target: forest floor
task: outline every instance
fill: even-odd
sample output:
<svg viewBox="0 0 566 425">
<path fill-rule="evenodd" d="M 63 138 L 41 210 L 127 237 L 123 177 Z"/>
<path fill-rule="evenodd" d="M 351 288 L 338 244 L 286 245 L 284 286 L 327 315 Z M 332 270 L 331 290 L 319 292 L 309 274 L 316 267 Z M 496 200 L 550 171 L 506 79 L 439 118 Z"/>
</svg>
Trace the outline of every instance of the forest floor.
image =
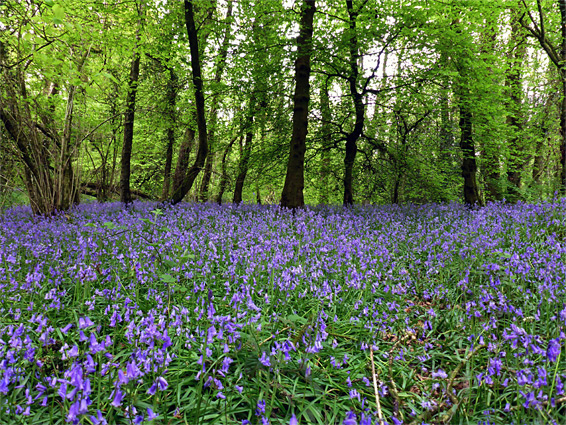
<svg viewBox="0 0 566 425">
<path fill-rule="evenodd" d="M 564 423 L 566 419 L 566 358 L 564 354 L 566 319 L 566 201 L 556 200 L 538 204 L 492 205 L 473 211 L 459 205 L 427 205 L 306 208 L 295 213 L 272 206 L 185 204 L 167 208 L 151 203 L 134 203 L 126 211 L 117 203 L 84 205 L 57 217 L 34 218 L 27 207 L 12 208 L 0 217 L 0 423 L 169 424 L 359 424 L 460 423 Z"/>
</svg>

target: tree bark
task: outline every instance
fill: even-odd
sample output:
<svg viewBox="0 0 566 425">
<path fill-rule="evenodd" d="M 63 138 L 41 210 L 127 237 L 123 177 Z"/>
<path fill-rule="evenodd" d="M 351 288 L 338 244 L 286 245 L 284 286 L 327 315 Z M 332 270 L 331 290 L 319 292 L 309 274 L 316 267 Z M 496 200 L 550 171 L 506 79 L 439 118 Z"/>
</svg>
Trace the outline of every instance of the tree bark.
<svg viewBox="0 0 566 425">
<path fill-rule="evenodd" d="M 545 30 L 545 26 L 548 22 L 545 21 L 540 0 L 537 0 L 537 5 L 539 9 L 539 22 L 537 23 L 530 10 L 526 10 L 526 13 L 519 18 L 519 22 L 532 36 L 538 40 L 541 47 L 546 52 L 549 59 L 557 68 L 561 79 L 561 92 L 562 98 L 559 105 L 560 111 L 560 134 L 561 138 L 560 149 L 560 170 L 559 174 L 560 182 L 560 192 L 566 195 L 566 0 L 557 0 L 558 7 L 560 12 L 560 42 L 557 46 L 547 36 Z M 534 27 L 524 21 L 525 15 L 530 17 L 529 18 Z M 527 3 L 522 3 L 525 7 Z"/>
<path fill-rule="evenodd" d="M 507 178 L 508 182 L 507 193 L 507 199 L 514 202 L 520 199 L 521 175 L 526 162 L 525 146 L 522 142 L 521 132 L 523 127 L 521 118 L 522 110 L 522 96 L 523 92 L 522 83 L 522 68 L 524 59 L 526 52 L 526 43 L 524 31 L 519 22 L 519 17 L 516 11 L 512 10 L 512 15 L 511 34 L 509 42 L 511 49 L 509 53 L 509 66 L 506 75 L 506 87 L 508 91 L 509 98 L 507 107 L 508 113 L 506 120 L 508 127 L 512 133 L 509 142 L 509 147 L 510 155 L 507 166 Z"/>
<path fill-rule="evenodd" d="M 218 110 L 219 94 L 215 93 L 212 100 L 212 106 L 210 114 L 210 127 L 208 136 L 209 154 L 207 157 L 200 189 L 200 198 L 201 202 L 206 202 L 209 198 L 209 188 L 212 175 L 212 171 L 215 154 L 215 146 L 216 142 L 215 138 Z M 225 67 L 228 51 L 231 35 L 232 0 L 228 0 L 225 22 L 226 27 L 223 40 L 221 46 L 219 57 L 216 67 L 214 81 L 216 85 L 220 84 Z"/>
<path fill-rule="evenodd" d="M 172 192 L 177 191 L 181 186 L 182 182 L 184 178 L 187 173 L 188 165 L 190 160 L 190 156 L 194 145 L 196 133 L 195 129 L 191 127 L 193 125 L 189 123 L 189 126 L 185 129 L 185 133 L 180 147 L 174 174 L 173 179 Z"/>
<path fill-rule="evenodd" d="M 204 165 L 208 152 L 208 138 L 205 111 L 205 104 L 204 93 L 200 62 L 200 56 L 197 30 L 195 24 L 194 15 L 193 0 L 184 0 L 185 18 L 185 22 L 189 40 L 191 56 L 192 77 L 194 88 L 199 143 L 195 161 L 184 177 L 179 187 L 174 191 L 171 201 L 174 204 L 181 202 L 185 195 L 188 193 L 200 171 Z"/>
<path fill-rule="evenodd" d="M 4 43 L 0 42 L 0 89 L 3 93 L 0 97 L 0 120 L 14 143 L 24 167 L 24 181 L 32 210 L 36 214 L 49 215 L 68 208 L 79 200 L 77 186 L 72 166 L 72 160 L 76 152 L 76 147 L 72 143 L 72 122 L 74 110 L 74 98 L 76 89 L 75 85 L 70 86 L 68 95 L 62 135 L 58 134 L 58 129 L 54 119 L 54 109 L 50 107 L 44 110 L 38 108 L 32 113 L 33 102 L 28 98 L 25 75 L 21 60 L 14 66 L 7 65 L 7 54 Z M 58 95 L 57 84 L 51 84 L 45 94 L 49 97 Z M 80 73 L 89 53 L 88 50 L 76 65 Z M 41 123 L 36 121 L 36 117 L 41 118 Z"/>
<path fill-rule="evenodd" d="M 332 139 L 330 127 L 330 123 L 332 119 L 332 115 L 330 107 L 330 101 L 328 89 L 329 82 L 327 79 L 321 89 L 321 116 L 322 120 L 320 129 L 322 144 L 321 167 L 320 177 L 321 179 L 321 191 L 319 197 L 319 202 L 322 204 L 328 204 L 329 200 L 329 190 L 330 162 L 330 150 L 332 143 Z"/>
<path fill-rule="evenodd" d="M 300 25 L 300 31 L 297 41 L 298 55 L 295 61 L 295 85 L 292 136 L 291 140 L 285 181 L 280 203 L 282 207 L 295 208 L 304 206 L 304 161 L 306 149 L 306 138 L 308 130 L 308 109 L 310 97 L 309 92 L 310 85 L 309 80 L 311 68 L 310 60 L 312 47 L 313 24 L 315 9 L 315 0 L 303 0 Z"/>
<path fill-rule="evenodd" d="M 261 188 L 258 181 L 256 181 L 256 202 L 258 205 L 262 205 L 261 192 Z"/>
<path fill-rule="evenodd" d="M 558 0 L 561 18 L 561 42 L 559 70 L 562 81 L 562 97 L 560 105 L 560 120 L 561 142 L 560 149 L 561 171 L 560 175 L 561 191 L 562 194 L 566 194 L 566 0 Z"/>
<path fill-rule="evenodd" d="M 169 81 L 167 87 L 167 104 L 168 126 L 166 132 L 166 137 L 167 141 L 163 185 L 161 199 L 165 200 L 169 197 L 169 193 L 171 184 L 171 174 L 173 151 L 175 140 L 176 103 L 178 88 L 178 78 L 175 72 L 172 68 L 169 68 Z"/>
<path fill-rule="evenodd" d="M 124 204 L 129 204 L 132 200 L 130 190 L 131 161 L 133 140 L 136 99 L 137 89 L 139 77 L 140 57 L 138 50 L 140 39 L 140 34 L 141 28 L 138 27 L 136 35 L 136 42 L 134 46 L 134 55 L 132 60 L 128 85 L 128 90 L 126 100 L 126 109 L 124 115 L 124 131 L 121 158 L 120 189 L 120 201 Z M 141 27 L 141 23 L 137 24 Z"/>
<path fill-rule="evenodd" d="M 473 138 L 472 119 L 472 114 L 466 99 L 460 99 L 459 110 L 460 108 L 460 116 L 459 123 L 461 134 L 460 143 L 460 147 L 463 155 L 463 159 L 461 168 L 464 181 L 464 200 L 467 205 L 473 206 L 477 206 L 481 205 L 481 201 L 477 179 L 477 166 L 475 152 L 475 147 Z"/>
<path fill-rule="evenodd" d="M 346 0 L 347 9 L 349 17 L 349 28 L 351 33 L 349 43 L 349 59 L 350 73 L 348 79 L 349 86 L 355 111 L 355 122 L 353 130 L 346 136 L 346 149 L 344 161 L 345 172 L 344 175 L 344 191 L 343 204 L 346 206 L 354 204 L 353 193 L 353 169 L 357 152 L 357 141 L 362 134 L 365 118 L 365 110 L 363 102 L 363 96 L 358 90 L 357 84 L 359 75 L 358 62 L 359 57 L 356 22 L 357 17 L 357 13 L 353 8 L 352 0 Z"/>
<path fill-rule="evenodd" d="M 233 203 L 238 204 L 242 202 L 242 196 L 244 184 L 247 174 L 249 165 L 249 161 L 251 156 L 253 135 L 253 129 L 249 127 L 253 124 L 253 117 L 251 117 L 246 135 L 245 142 L 244 146 L 242 150 L 242 154 L 239 163 L 239 170 L 238 174 L 236 178 L 235 187 L 233 197 Z"/>
<path fill-rule="evenodd" d="M 233 139 L 226 147 L 224 151 L 221 163 L 221 178 L 219 186 L 219 191 L 217 196 L 216 201 L 221 206 L 223 196 L 226 189 L 229 181 L 227 171 L 227 158 L 231 150 L 234 143 L 237 139 L 237 137 Z M 241 144 L 241 139 L 240 142 Z"/>
</svg>

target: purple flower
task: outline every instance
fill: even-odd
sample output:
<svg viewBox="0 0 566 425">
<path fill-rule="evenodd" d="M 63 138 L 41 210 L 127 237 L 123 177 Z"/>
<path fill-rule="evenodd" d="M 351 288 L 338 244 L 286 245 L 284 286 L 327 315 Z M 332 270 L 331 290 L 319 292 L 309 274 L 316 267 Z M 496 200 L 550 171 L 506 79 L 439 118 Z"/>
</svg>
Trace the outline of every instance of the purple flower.
<svg viewBox="0 0 566 425">
<path fill-rule="evenodd" d="M 92 416 L 92 415 L 89 417 L 93 423 L 95 425 L 106 425 L 108 424 L 104 417 L 103 416 L 101 411 L 99 410 L 97 410 L 97 417 Z"/>
<path fill-rule="evenodd" d="M 343 422 L 343 425 L 357 425 L 357 418 L 355 413 L 351 411 L 349 411 L 346 416 L 346 417 Z"/>
<path fill-rule="evenodd" d="M 8 377 L 6 376 L 4 376 L 0 381 L 0 393 L 7 394 L 8 390 L 8 386 L 10 382 Z"/>
<path fill-rule="evenodd" d="M 71 324 L 66 325 L 65 327 L 61 328 L 61 332 L 66 335 L 68 332 L 73 326 L 72 322 Z"/>
<path fill-rule="evenodd" d="M 259 360 L 263 365 L 267 367 L 271 366 L 271 364 L 269 356 L 266 355 L 266 352 L 262 352 L 262 356 L 259 359 Z"/>
<path fill-rule="evenodd" d="M 148 421 L 152 421 L 154 419 L 158 418 L 159 416 L 158 414 L 154 413 L 152 409 L 151 408 L 147 408 L 148 420 Z"/>
<path fill-rule="evenodd" d="M 298 419 L 297 418 L 295 414 L 293 413 L 290 419 L 289 425 L 299 425 Z"/>
<path fill-rule="evenodd" d="M 259 400 L 257 403 L 257 407 L 255 413 L 258 417 L 266 413 L 265 412 L 266 402 L 263 400 Z"/>
<path fill-rule="evenodd" d="M 546 355 L 548 360 L 552 362 L 556 362 L 561 352 L 561 345 L 558 339 L 551 339 L 549 342 Z"/>
<path fill-rule="evenodd" d="M 432 372 L 432 377 L 435 378 L 446 379 L 448 376 L 445 371 L 441 370 L 443 369 L 439 369 L 435 372 Z"/>
<path fill-rule="evenodd" d="M 130 379 L 135 379 L 141 376 L 142 375 L 140 370 L 136 364 L 132 361 L 127 364 L 126 371 L 126 377 Z"/>
<path fill-rule="evenodd" d="M 72 349 L 68 351 L 67 356 L 71 358 L 74 358 L 78 356 L 79 354 L 79 350 L 77 345 L 75 345 L 71 348 Z"/>
<path fill-rule="evenodd" d="M 89 327 L 94 325 L 94 324 L 91 319 L 87 316 L 83 317 L 85 318 L 79 318 L 79 328 L 81 329 L 85 329 Z"/>
<path fill-rule="evenodd" d="M 351 389 L 349 392 L 350 399 L 352 399 L 357 398 L 359 402 L 360 400 L 360 393 L 355 389 Z"/>
<path fill-rule="evenodd" d="M 124 397 L 124 396 L 123 392 L 119 389 L 117 389 L 113 391 L 110 397 L 111 398 L 113 398 L 111 405 L 117 408 L 121 406 L 122 401 Z"/>
<path fill-rule="evenodd" d="M 162 377 L 158 377 L 156 381 L 158 386 L 159 390 L 162 391 L 166 390 L 168 386 L 168 382 Z"/>
</svg>

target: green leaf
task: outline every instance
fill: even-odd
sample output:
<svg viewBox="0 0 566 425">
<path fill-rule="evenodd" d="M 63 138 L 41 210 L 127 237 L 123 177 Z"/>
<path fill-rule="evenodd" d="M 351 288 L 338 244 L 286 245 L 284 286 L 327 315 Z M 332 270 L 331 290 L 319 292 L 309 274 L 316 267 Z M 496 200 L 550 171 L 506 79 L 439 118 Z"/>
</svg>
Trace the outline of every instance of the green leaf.
<svg viewBox="0 0 566 425">
<path fill-rule="evenodd" d="M 44 0 L 44 4 L 49 7 L 52 7 L 56 4 L 51 0 Z"/>
<path fill-rule="evenodd" d="M 100 75 L 101 75 L 116 83 L 119 83 L 117 79 L 111 74 L 107 72 L 101 72 Z"/>
<path fill-rule="evenodd" d="M 65 17 L 65 12 L 62 6 L 58 4 L 54 4 L 52 7 L 52 12 L 53 10 L 54 17 L 59 19 L 62 21 L 64 21 Z"/>
<path fill-rule="evenodd" d="M 108 229 L 113 229 L 117 226 L 112 222 L 106 221 L 108 222 L 103 223 L 103 227 L 107 228 Z"/>
<path fill-rule="evenodd" d="M 83 226 L 86 227 L 94 227 L 94 228 L 98 227 L 97 224 L 90 222 L 88 223 L 87 223 Z"/>
<path fill-rule="evenodd" d="M 178 282 L 177 281 L 174 277 L 169 274 L 160 274 L 159 277 L 162 282 L 170 284 L 174 284 Z"/>
<path fill-rule="evenodd" d="M 287 316 L 287 318 L 290 322 L 297 322 L 303 324 L 307 323 L 307 319 L 304 318 L 295 314 L 294 314 Z"/>
<path fill-rule="evenodd" d="M 176 267 L 179 264 L 175 261 L 171 260 L 165 260 L 164 259 L 163 264 L 170 268 Z"/>
</svg>

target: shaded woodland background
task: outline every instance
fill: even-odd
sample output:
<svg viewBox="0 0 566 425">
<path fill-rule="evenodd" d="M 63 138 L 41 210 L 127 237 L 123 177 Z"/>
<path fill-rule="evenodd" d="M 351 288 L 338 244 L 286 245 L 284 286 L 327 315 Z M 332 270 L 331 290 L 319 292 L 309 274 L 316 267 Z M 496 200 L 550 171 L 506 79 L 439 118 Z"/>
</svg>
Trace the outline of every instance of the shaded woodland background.
<svg viewBox="0 0 566 425">
<path fill-rule="evenodd" d="M 85 200 L 144 199 L 274 203 L 295 207 L 308 203 L 388 203 L 457 201 L 479 206 L 493 200 L 531 201 L 564 192 L 566 175 L 566 2 L 558 0 L 335 0 L 183 0 L 1 0 L 0 7 L 0 206 L 28 201 L 36 213 L 49 214 Z"/>
</svg>

